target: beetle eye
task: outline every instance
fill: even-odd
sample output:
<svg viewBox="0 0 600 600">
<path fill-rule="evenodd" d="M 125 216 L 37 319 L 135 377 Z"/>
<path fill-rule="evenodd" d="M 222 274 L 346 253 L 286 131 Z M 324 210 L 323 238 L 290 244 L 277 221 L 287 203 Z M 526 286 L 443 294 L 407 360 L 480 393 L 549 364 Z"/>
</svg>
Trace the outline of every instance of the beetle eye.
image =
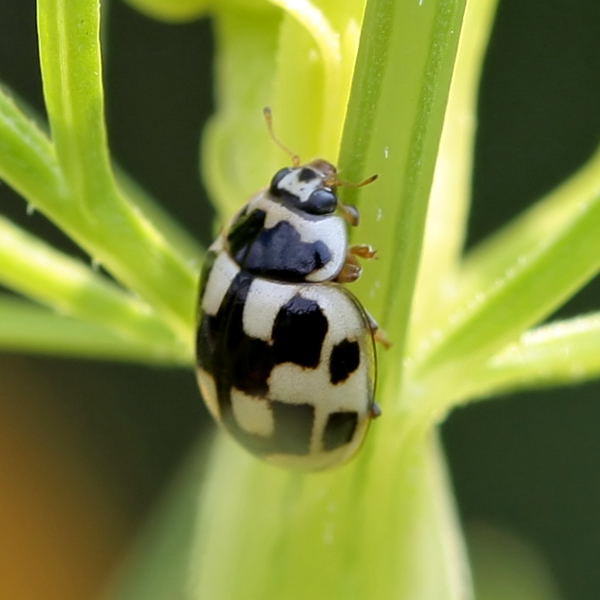
<svg viewBox="0 0 600 600">
<path fill-rule="evenodd" d="M 280 190 L 278 186 L 282 179 L 292 171 L 292 168 L 283 168 L 278 171 L 273 177 L 270 184 L 269 193 L 275 197 L 281 196 L 282 191 Z"/>
<path fill-rule="evenodd" d="M 302 203 L 302 209 L 310 214 L 321 215 L 333 213 L 337 207 L 337 197 L 333 190 L 325 187 L 321 187 L 312 192 L 306 202 Z"/>
</svg>

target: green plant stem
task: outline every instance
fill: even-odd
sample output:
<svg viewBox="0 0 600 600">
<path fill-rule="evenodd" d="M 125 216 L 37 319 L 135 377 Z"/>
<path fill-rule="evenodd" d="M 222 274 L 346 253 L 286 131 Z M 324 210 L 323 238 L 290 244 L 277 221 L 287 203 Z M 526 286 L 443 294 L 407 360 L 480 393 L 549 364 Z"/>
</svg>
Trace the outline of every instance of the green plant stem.
<svg viewBox="0 0 600 600">
<path fill-rule="evenodd" d="M 465 4 L 459 0 L 442 0 L 420 3 L 400 3 L 387 0 L 375 0 L 367 4 L 361 41 L 340 157 L 340 165 L 346 178 L 357 181 L 364 176 L 366 165 L 380 174 L 380 179 L 364 192 L 365 201 L 360 230 L 361 240 L 375 240 L 386 253 L 377 263 L 371 263 L 354 289 L 387 331 L 395 345 L 380 361 L 384 366 L 393 365 L 384 375 L 386 388 L 398 389 L 410 313 L 435 162 Z M 355 191 L 346 190 L 344 201 L 352 201 Z M 378 196 L 386 199 L 381 205 L 374 199 Z"/>
<path fill-rule="evenodd" d="M 425 439 L 401 463 L 391 461 L 367 472 L 355 463 L 335 472 L 307 475 L 286 472 L 258 462 L 224 436 L 219 437 L 202 486 L 195 492 L 196 474 L 181 483 L 151 535 L 145 537 L 137 560 L 129 565 L 111 598 L 133 600 L 160 600 L 166 591 L 182 599 L 209 598 L 283 598 L 290 600 L 337 598 L 404 598 L 434 600 L 465 600 L 471 597 L 469 579 L 452 499 L 448 495 L 447 477 L 435 436 Z M 191 558 L 178 555 L 177 548 L 188 543 L 180 524 L 181 513 L 191 516 L 180 500 L 190 492 L 197 493 L 198 518 L 194 533 L 194 550 Z M 185 559 L 191 565 L 182 572 L 181 561 Z M 171 583 L 164 588 L 164 570 Z M 240 503 L 240 496 L 253 501 Z M 174 550 L 165 556 L 164 547 Z M 150 567 L 161 563 L 160 569 Z"/>
<path fill-rule="evenodd" d="M 184 365 L 190 363 L 187 354 L 175 355 L 173 351 L 173 345 L 164 346 L 155 341 L 143 340 L 124 335 L 90 322 L 84 322 L 65 316 L 16 298 L 0 295 L 0 347 L 3 351 L 48 354 L 67 357 L 139 362 L 166 365 Z"/>
<path fill-rule="evenodd" d="M 169 244 L 159 230 L 121 193 L 116 184 L 109 161 L 104 124 L 102 77 L 99 41 L 99 5 L 97 0 L 81 0 L 75 3 L 64 0 L 39 0 L 38 5 L 38 20 L 42 74 L 47 111 L 59 164 L 68 182 L 68 204 L 59 206 L 47 201 L 43 211 L 123 283 L 138 293 L 161 312 L 180 337 L 191 345 L 190 335 L 194 317 L 194 300 L 197 273 Z"/>
<path fill-rule="evenodd" d="M 419 339 L 427 328 L 431 326 L 431 316 L 439 312 L 445 300 L 453 294 L 463 246 L 471 193 L 471 179 L 477 118 L 477 103 L 482 66 L 498 0 L 479 0 L 467 3 L 451 85 L 429 203 L 423 247 L 414 299 L 410 333 L 412 340 Z"/>
<path fill-rule="evenodd" d="M 279 31 L 278 63 L 272 85 L 273 109 L 276 115 L 281 115 L 279 130 L 283 137 L 304 162 L 320 156 L 335 163 L 337 156 L 347 98 L 349 80 L 342 81 L 340 35 L 331 29 L 331 24 L 322 10 L 307 10 L 310 16 L 303 19 L 299 15 L 313 3 L 289 3 L 285 0 L 281 5 L 296 5 L 294 11 L 284 12 Z M 289 159 L 278 149 L 273 148 L 279 158 L 277 168 L 289 163 Z M 305 26 L 319 20 L 322 25 L 315 31 L 307 30 Z M 310 56 L 312 52 L 319 60 L 298 61 L 298 56 Z M 322 40 L 329 34 L 330 39 Z M 291 70 L 289 64 L 295 64 Z"/>
<path fill-rule="evenodd" d="M 189 472 L 174 491 L 159 520 L 155 521 L 111 590 L 113 600 L 161 600 L 167 593 L 188 600 L 199 598 L 283 598 L 290 600 L 312 598 L 404 598 L 434 600 L 465 600 L 471 596 L 463 545 L 458 532 L 453 501 L 448 495 L 447 474 L 434 436 L 413 451 L 411 468 L 404 469 L 405 464 L 388 461 L 368 479 L 351 465 L 340 471 L 305 476 L 274 469 L 251 458 L 223 436 L 219 437 L 208 472 L 202 473 L 203 484 L 198 492 L 198 466 Z M 364 486 L 376 486 L 370 491 L 383 494 L 375 504 L 355 493 Z M 195 530 L 189 533 L 190 518 L 197 518 Z M 193 555 L 187 554 L 191 535 L 194 540 Z M 258 502 L 239 502 L 239 496 L 250 497 Z"/>
<path fill-rule="evenodd" d="M 162 346 L 162 356 L 181 356 L 187 346 L 182 344 L 173 333 L 147 305 L 128 294 L 80 262 L 61 253 L 0 216 L 0 283 L 12 289 L 53 307 L 56 311 L 109 329 L 125 338 L 136 339 L 153 347 Z M 93 345 L 93 338 L 88 342 Z"/>
<path fill-rule="evenodd" d="M 150 345 L 147 354 L 155 362 L 159 356 L 169 363 L 173 357 L 191 356 L 189 342 L 186 349 L 148 305 L 135 299 L 84 265 L 64 255 L 0 217 L 0 279 L 4 285 L 54 307 L 58 311 L 95 324 L 101 324 L 118 333 L 122 339 L 136 339 Z M 30 206 L 48 213 L 70 211 L 68 193 L 51 143 L 44 132 L 39 129 L 34 120 L 25 115 L 7 94 L 0 90 L 0 177 L 26 198 Z M 187 257 L 196 256 L 194 270 L 197 269 L 199 250 L 185 237 L 176 225 L 169 232 L 169 242 L 176 247 L 186 248 Z M 137 193 L 136 200 L 141 210 L 153 216 L 153 220 L 168 228 L 170 219 L 156 212 L 156 207 L 128 182 L 128 189 Z M 99 346 L 108 334 L 100 328 L 90 326 L 88 333 L 99 332 Z M 124 355 L 129 347 L 133 349 L 132 342 L 118 349 L 118 355 Z M 134 359 L 145 354 L 135 350 Z M 89 345 L 93 344 L 95 339 L 89 338 Z M 28 339 L 33 339 L 30 331 Z"/>
</svg>

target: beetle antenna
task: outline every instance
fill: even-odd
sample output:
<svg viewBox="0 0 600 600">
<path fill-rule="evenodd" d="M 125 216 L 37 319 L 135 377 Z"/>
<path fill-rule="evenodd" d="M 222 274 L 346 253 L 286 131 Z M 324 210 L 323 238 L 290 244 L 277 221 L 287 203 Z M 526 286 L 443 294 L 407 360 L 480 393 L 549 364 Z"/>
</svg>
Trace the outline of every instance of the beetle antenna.
<svg viewBox="0 0 600 600">
<path fill-rule="evenodd" d="M 300 166 L 300 157 L 294 153 L 288 148 L 278 139 L 274 133 L 273 128 L 273 121 L 271 108 L 267 106 L 263 108 L 263 113 L 269 134 L 275 144 L 290 156 L 294 167 Z"/>
<path fill-rule="evenodd" d="M 330 185 L 339 186 L 353 188 L 359 188 L 368 185 L 373 182 L 379 177 L 375 174 L 358 183 L 349 182 L 337 179 L 336 177 L 335 181 Z"/>
</svg>

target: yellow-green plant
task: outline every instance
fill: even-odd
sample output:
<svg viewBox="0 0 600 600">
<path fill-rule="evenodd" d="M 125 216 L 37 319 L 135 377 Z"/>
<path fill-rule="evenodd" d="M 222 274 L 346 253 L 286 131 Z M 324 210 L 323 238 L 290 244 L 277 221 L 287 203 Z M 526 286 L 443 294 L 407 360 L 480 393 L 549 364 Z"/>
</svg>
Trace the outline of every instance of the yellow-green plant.
<svg viewBox="0 0 600 600">
<path fill-rule="evenodd" d="M 216 30 L 217 111 L 204 134 L 200 163 L 221 223 L 287 159 L 266 135 L 259 109 L 272 105 L 280 135 L 305 159 L 321 156 L 338 163 L 345 179 L 357 181 L 376 171 L 381 179 L 362 191 L 345 190 L 345 201 L 360 203 L 362 222 L 355 239 L 377 245 L 380 255 L 353 289 L 395 342 L 391 350 L 380 353 L 379 399 L 384 411 L 358 457 L 343 468 L 318 474 L 289 473 L 256 461 L 223 436 L 216 439 L 200 480 L 194 467 L 110 596 L 126 599 L 389 598 L 445 600 L 471 598 L 469 571 L 435 428 L 453 406 L 508 390 L 585 380 L 600 374 L 600 315 L 594 314 L 536 327 L 596 274 L 600 265 L 600 156 L 466 256 L 462 253 L 468 204 L 477 90 L 481 64 L 495 8 L 495 0 L 129 0 L 141 10 L 170 21 L 211 14 Z M 196 285 L 203 250 L 155 203 L 112 169 L 104 124 L 98 0 L 38 0 L 40 55 L 50 134 L 41 130 L 5 92 L 0 93 L 0 176 L 88 252 L 118 283 L 0 218 L 0 283 L 37 302 L 0 296 L 0 348 L 192 366 Z"/>
</svg>

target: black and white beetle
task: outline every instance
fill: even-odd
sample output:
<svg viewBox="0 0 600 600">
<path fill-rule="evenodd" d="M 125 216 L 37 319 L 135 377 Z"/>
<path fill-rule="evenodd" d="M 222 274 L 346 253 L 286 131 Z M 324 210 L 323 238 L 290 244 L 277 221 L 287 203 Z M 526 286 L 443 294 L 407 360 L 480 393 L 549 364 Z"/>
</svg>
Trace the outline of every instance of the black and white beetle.
<svg viewBox="0 0 600 600">
<path fill-rule="evenodd" d="M 376 252 L 368 245 L 349 246 L 345 220 L 357 226 L 358 211 L 337 201 L 336 188 L 340 184 L 335 167 L 321 158 L 301 166 L 298 156 L 292 155 L 293 167 L 279 170 L 268 188 L 254 196 L 209 248 L 201 276 L 197 336 L 197 375 L 202 395 L 211 414 L 240 444 L 267 461 L 284 467 L 317 470 L 340 464 L 355 453 L 364 438 L 371 418 L 380 414 L 374 399 L 376 376 L 375 338 L 379 336 L 376 324 L 354 296 L 340 284 L 356 280 L 362 272 L 356 257 L 372 258 Z M 264 110 L 271 137 L 285 150 L 272 133 L 270 110 Z M 373 177 L 358 185 L 373 182 Z"/>
</svg>

